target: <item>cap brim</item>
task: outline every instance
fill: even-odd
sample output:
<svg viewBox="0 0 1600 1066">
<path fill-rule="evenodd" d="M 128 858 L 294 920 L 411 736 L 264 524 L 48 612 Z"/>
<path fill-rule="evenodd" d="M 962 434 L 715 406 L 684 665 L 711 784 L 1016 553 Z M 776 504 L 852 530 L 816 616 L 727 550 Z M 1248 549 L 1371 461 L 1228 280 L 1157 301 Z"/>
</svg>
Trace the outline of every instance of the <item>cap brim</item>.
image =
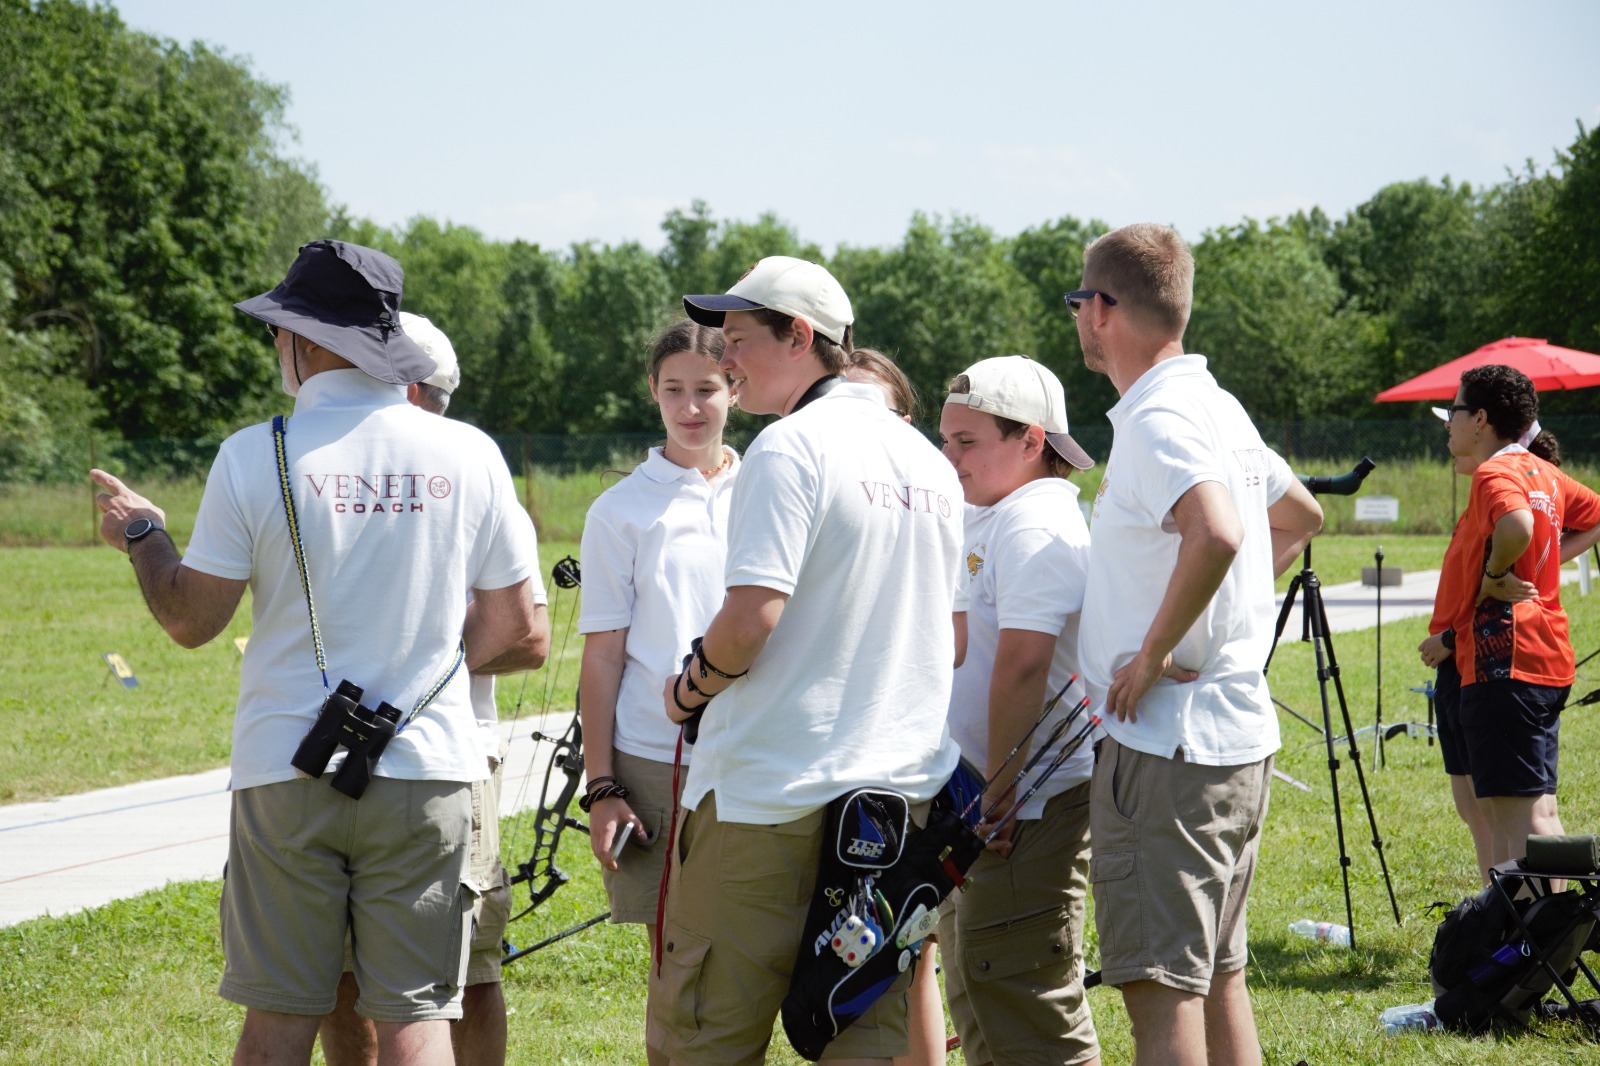
<svg viewBox="0 0 1600 1066">
<path fill-rule="evenodd" d="M 385 339 L 376 327 L 332 324 L 299 310 L 283 301 L 272 291 L 235 304 L 236 309 L 256 319 L 299 335 L 345 359 L 376 380 L 392 384 L 409 384 L 425 380 L 437 371 L 437 365 L 421 346 L 395 327 Z"/>
<path fill-rule="evenodd" d="M 1085 470 L 1095 466 L 1094 461 L 1082 447 L 1066 433 L 1046 433 L 1046 439 L 1057 453 L 1076 469 Z"/>
<path fill-rule="evenodd" d="M 739 296 L 728 294 L 709 294 L 705 295 L 687 295 L 682 298 L 686 315 L 692 320 L 702 325 L 715 328 L 723 327 L 726 311 L 749 311 L 763 309 L 763 305 Z"/>
<path fill-rule="evenodd" d="M 1447 408 L 1443 408 L 1435 406 L 1430 408 L 1433 414 L 1441 420 L 1447 422 L 1450 420 L 1450 412 Z"/>
</svg>

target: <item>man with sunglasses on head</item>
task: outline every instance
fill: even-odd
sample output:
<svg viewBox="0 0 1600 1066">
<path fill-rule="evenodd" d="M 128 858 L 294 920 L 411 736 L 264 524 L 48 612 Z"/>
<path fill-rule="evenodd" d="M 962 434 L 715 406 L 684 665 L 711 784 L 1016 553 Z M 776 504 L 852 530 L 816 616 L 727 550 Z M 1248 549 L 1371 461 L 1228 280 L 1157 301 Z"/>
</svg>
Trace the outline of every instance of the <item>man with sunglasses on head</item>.
<svg viewBox="0 0 1600 1066">
<path fill-rule="evenodd" d="M 1088 369 L 1108 375 L 1122 399 L 1108 412 L 1115 438 L 1094 506 L 1078 658 L 1092 699 L 1102 708 L 1107 738 L 1098 746 L 1091 786 L 1092 881 L 1104 983 L 1122 989 L 1140 1064 L 1256 1064 L 1262 1060 L 1243 970 L 1247 960 L 1245 903 L 1255 864 L 1279 728 L 1262 671 L 1273 639 L 1274 577 L 1288 568 L 1321 525 L 1321 509 L 1279 456 L 1267 449 L 1245 411 L 1181 342 L 1192 304 L 1193 256 L 1176 232 L 1158 224 L 1137 224 L 1103 235 L 1085 249 L 1082 289 L 1067 294 Z"/>
</svg>

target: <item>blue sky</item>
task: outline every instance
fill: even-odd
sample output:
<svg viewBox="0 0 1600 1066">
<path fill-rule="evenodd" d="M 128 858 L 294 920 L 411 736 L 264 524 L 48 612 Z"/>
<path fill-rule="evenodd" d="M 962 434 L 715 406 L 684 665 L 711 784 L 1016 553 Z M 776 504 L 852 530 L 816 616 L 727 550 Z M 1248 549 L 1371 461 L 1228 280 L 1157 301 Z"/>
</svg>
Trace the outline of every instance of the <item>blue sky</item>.
<svg viewBox="0 0 1600 1066">
<path fill-rule="evenodd" d="M 824 247 L 896 244 L 913 211 L 969 214 L 1005 235 L 1067 214 L 1119 224 L 1149 219 L 1172 223 L 1193 241 L 1207 229 L 1319 205 L 1337 218 L 1389 182 L 1419 178 L 1495 183 L 1530 158 L 1542 168 L 1600 114 L 1600 3 L 1589 0 L 1261 3 L 972 2 L 637 3 L 281 1 L 246 5 L 226 0 L 129 0 L 115 5 L 129 26 L 186 44 L 200 40 L 249 62 L 259 77 L 290 87 L 291 153 L 313 163 L 335 202 L 388 226 L 420 214 L 555 248 L 583 239 L 660 244 L 659 220 L 669 208 L 704 198 L 718 218 L 751 219 L 770 209 Z"/>
</svg>

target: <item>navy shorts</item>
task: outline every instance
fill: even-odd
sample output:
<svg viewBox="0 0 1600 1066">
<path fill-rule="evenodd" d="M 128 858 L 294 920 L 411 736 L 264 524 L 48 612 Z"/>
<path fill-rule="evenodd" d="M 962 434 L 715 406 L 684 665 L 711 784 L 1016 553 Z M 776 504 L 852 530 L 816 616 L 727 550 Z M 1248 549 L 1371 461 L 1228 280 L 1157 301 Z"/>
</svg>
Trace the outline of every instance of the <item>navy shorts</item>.
<svg viewBox="0 0 1600 1066">
<path fill-rule="evenodd" d="M 1555 793 L 1557 784 L 1557 757 L 1560 714 L 1571 688 L 1537 685 L 1514 679 L 1484 681 L 1461 688 L 1459 718 L 1466 739 L 1471 773 L 1476 797 L 1532 797 Z"/>
<path fill-rule="evenodd" d="M 1434 696 L 1437 734 L 1443 755 L 1443 763 L 1447 774 L 1454 776 L 1467 776 L 1470 772 L 1467 737 L 1461 723 L 1460 714 L 1461 687 L 1460 676 L 1453 657 L 1446 659 L 1437 667 Z"/>
</svg>

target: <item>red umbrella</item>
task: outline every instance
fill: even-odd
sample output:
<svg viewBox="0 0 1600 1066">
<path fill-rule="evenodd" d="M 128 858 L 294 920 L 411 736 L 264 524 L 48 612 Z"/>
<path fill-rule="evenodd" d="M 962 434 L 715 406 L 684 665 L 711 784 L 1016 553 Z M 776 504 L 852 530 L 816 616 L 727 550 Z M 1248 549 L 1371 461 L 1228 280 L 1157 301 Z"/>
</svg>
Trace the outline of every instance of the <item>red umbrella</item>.
<svg viewBox="0 0 1600 1066">
<path fill-rule="evenodd" d="M 1511 337 L 1494 342 L 1381 392 L 1374 399 L 1378 402 L 1453 399 L 1458 392 L 1461 373 L 1481 365 L 1499 364 L 1511 366 L 1528 376 L 1538 391 L 1579 388 L 1600 385 L 1600 356 L 1549 344 L 1543 339 Z"/>
</svg>

